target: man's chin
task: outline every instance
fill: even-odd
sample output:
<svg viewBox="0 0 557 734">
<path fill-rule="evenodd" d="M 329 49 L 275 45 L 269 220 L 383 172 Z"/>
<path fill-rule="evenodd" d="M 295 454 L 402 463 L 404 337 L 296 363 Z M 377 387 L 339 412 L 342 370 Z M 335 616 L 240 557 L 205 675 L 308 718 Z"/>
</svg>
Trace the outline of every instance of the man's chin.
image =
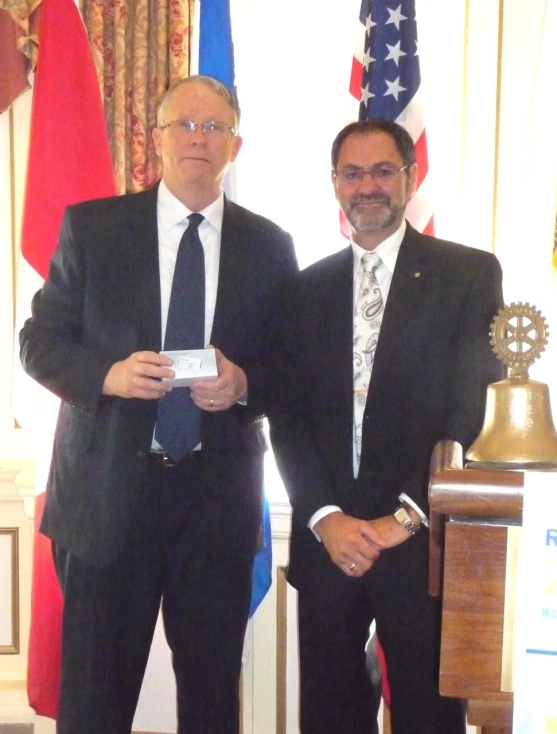
<svg viewBox="0 0 557 734">
<path fill-rule="evenodd" d="M 374 206 L 362 205 L 354 205 L 347 216 L 347 218 L 356 231 L 365 234 L 377 234 L 383 232 L 387 232 L 394 231 L 402 221 L 404 217 L 404 209 L 393 209 L 389 207 L 383 202 L 374 202 Z"/>
<path fill-rule="evenodd" d="M 190 167 L 186 167 L 182 169 L 181 181 L 182 181 L 184 185 L 196 187 L 208 185 L 211 181 L 211 177 L 207 175 L 207 171 L 200 168 Z"/>
<path fill-rule="evenodd" d="M 390 216 L 377 216 L 377 212 L 375 216 L 365 216 L 361 214 L 356 217 L 352 212 L 349 220 L 356 231 L 368 234 L 377 233 L 389 227 L 394 223 Z"/>
</svg>

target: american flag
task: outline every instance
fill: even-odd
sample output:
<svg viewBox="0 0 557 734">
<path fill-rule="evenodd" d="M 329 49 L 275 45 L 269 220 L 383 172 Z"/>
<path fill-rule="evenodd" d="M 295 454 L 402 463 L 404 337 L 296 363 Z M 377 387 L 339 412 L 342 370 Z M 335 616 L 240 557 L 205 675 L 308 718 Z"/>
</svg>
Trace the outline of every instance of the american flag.
<svg viewBox="0 0 557 734">
<path fill-rule="evenodd" d="M 434 226 L 432 210 L 428 193 L 428 162 L 426 134 L 420 101 L 420 73 L 418 51 L 415 0 L 362 0 L 350 82 L 350 93 L 359 107 L 358 117 L 361 121 L 371 117 L 393 120 L 405 127 L 414 140 L 418 166 L 418 188 L 416 194 L 407 207 L 406 217 L 417 230 L 433 235 Z"/>
</svg>

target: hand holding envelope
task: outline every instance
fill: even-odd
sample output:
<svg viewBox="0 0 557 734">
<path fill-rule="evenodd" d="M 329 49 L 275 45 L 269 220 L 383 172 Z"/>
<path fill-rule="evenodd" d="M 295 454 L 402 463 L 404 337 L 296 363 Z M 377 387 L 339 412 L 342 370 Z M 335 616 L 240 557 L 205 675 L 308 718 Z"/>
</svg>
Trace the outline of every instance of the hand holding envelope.
<svg viewBox="0 0 557 734">
<path fill-rule="evenodd" d="M 195 350 L 179 350 L 163 351 L 160 353 L 172 360 L 170 367 L 175 373 L 174 378 L 164 378 L 170 379 L 173 388 L 183 387 L 191 385 L 193 380 L 199 379 L 204 380 L 212 380 L 218 378 L 218 373 L 215 350 L 211 348 Z"/>
<path fill-rule="evenodd" d="M 205 350 L 181 350 L 165 351 L 160 353 L 171 359 L 173 363 L 169 366 L 175 371 L 175 377 L 171 380 L 173 389 L 179 387 L 190 386 L 193 401 L 200 409 L 212 412 L 225 411 L 239 401 L 247 398 L 248 387 L 246 373 L 237 365 L 226 358 L 220 350 L 209 345 Z"/>
</svg>

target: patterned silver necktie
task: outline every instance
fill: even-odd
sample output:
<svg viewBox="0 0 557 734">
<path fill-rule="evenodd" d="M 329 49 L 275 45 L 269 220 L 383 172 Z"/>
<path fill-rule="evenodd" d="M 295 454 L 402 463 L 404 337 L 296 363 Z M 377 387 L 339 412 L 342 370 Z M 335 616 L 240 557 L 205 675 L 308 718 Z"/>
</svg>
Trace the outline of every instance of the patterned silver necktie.
<svg viewBox="0 0 557 734">
<path fill-rule="evenodd" d="M 377 269 L 381 266 L 382 262 L 379 256 L 373 252 L 365 253 L 361 260 L 361 265 L 363 272 L 361 284 L 355 304 L 353 327 L 354 390 L 354 437 L 357 461 L 359 466 L 361 452 L 363 416 L 367 398 L 374 358 L 379 336 L 380 328 L 384 310 L 384 302 L 376 274 Z"/>
</svg>

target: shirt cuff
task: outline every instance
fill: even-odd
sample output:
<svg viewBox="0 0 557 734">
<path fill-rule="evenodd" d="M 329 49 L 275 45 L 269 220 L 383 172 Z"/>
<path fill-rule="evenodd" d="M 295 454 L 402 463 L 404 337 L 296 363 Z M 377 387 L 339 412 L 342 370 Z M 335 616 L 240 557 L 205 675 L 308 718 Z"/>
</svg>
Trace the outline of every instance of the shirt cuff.
<svg viewBox="0 0 557 734">
<path fill-rule="evenodd" d="M 308 526 L 312 531 L 319 542 L 321 542 L 321 538 L 318 532 L 314 530 L 314 526 L 324 517 L 335 512 L 342 512 L 341 508 L 337 506 L 328 505 L 321 508 L 314 513 L 308 522 Z"/>
<path fill-rule="evenodd" d="M 427 516 L 423 512 L 420 508 L 409 496 L 404 493 L 401 493 L 398 498 L 400 502 L 403 502 L 409 505 L 417 512 L 421 519 L 422 523 L 425 527 L 429 528 L 429 524 Z"/>
</svg>

